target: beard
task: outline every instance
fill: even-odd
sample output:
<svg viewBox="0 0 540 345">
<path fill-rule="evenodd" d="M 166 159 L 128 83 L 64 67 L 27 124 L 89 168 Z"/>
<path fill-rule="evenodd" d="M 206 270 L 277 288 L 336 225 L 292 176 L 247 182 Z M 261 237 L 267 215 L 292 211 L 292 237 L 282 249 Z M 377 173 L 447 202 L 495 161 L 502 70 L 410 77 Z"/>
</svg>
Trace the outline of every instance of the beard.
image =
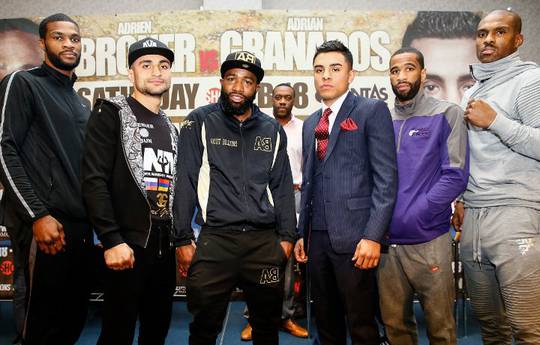
<svg viewBox="0 0 540 345">
<path fill-rule="evenodd" d="M 79 64 L 80 62 L 81 56 L 82 55 L 78 54 L 76 61 L 72 63 L 67 63 L 61 60 L 61 58 L 48 50 L 46 46 L 45 47 L 45 51 L 47 55 L 48 59 L 53 65 L 55 67 L 61 70 L 66 71 L 71 71 L 75 69 Z"/>
<path fill-rule="evenodd" d="M 419 91 L 421 86 L 421 82 L 420 78 L 413 83 L 415 84 L 407 83 L 411 86 L 408 92 L 404 94 L 401 94 L 394 85 L 392 85 L 392 89 L 397 99 L 401 102 L 408 101 L 412 99 L 416 96 Z"/>
<path fill-rule="evenodd" d="M 244 101 L 240 104 L 235 104 L 230 101 L 229 95 L 222 87 L 220 96 L 220 100 L 223 106 L 225 114 L 236 115 L 243 115 L 252 107 L 256 94 L 254 94 L 250 97 L 245 97 Z"/>
<path fill-rule="evenodd" d="M 141 93 L 149 96 L 156 97 L 160 97 L 169 90 L 170 86 L 171 85 L 164 85 L 158 88 L 152 88 L 142 85 L 139 89 L 136 85 L 135 88 Z"/>
</svg>

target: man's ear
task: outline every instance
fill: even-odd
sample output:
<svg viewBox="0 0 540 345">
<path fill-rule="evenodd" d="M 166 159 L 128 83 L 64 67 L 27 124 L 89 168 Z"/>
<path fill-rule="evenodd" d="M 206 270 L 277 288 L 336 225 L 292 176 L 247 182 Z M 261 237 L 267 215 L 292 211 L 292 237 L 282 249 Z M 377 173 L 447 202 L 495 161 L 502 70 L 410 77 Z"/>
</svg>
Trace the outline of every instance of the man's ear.
<svg viewBox="0 0 540 345">
<path fill-rule="evenodd" d="M 133 70 L 131 67 L 128 70 L 128 77 L 132 84 L 134 83 L 134 79 Z"/>
<path fill-rule="evenodd" d="M 515 47 L 516 49 L 520 47 L 523 43 L 524 41 L 524 37 L 522 33 L 520 33 L 516 35 L 515 40 Z"/>
<path fill-rule="evenodd" d="M 427 75 L 427 71 L 425 67 L 423 70 L 422 68 L 421 75 L 421 83 L 424 83 L 426 79 Z"/>
<path fill-rule="evenodd" d="M 350 85 L 353 81 L 355 77 L 356 73 L 357 72 L 353 69 L 352 68 L 349 72 L 348 78 L 348 82 Z"/>
</svg>

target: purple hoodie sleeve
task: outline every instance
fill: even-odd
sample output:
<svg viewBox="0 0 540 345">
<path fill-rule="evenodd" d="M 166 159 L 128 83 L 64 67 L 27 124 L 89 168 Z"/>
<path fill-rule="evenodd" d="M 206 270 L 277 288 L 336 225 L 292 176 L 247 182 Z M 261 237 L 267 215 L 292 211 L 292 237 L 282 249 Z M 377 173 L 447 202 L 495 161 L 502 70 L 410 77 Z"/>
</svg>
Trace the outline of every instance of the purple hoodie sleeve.
<svg viewBox="0 0 540 345">
<path fill-rule="evenodd" d="M 467 130 L 462 110 L 456 105 L 452 105 L 445 111 L 446 125 L 441 134 L 441 157 L 440 157 L 442 172 L 440 179 L 434 184 L 426 196 L 429 205 L 435 213 L 442 211 L 464 191 L 467 185 L 469 174 L 469 152 Z"/>
</svg>

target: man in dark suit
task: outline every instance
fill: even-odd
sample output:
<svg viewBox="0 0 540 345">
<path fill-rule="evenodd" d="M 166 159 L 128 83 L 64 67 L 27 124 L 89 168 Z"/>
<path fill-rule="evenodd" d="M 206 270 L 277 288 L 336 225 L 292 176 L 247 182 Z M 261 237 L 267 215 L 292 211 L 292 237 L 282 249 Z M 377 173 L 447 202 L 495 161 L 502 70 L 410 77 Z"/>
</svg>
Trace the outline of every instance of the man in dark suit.
<svg viewBox="0 0 540 345">
<path fill-rule="evenodd" d="M 315 87 L 322 99 L 322 109 L 314 113 L 305 121 L 303 129 L 303 176 L 299 232 L 301 237 L 295 245 L 295 254 L 298 262 L 308 262 L 317 328 L 321 344 L 345 345 L 347 328 L 353 344 L 372 345 L 378 344 L 378 332 L 375 320 L 375 313 L 377 305 L 375 271 L 380 255 L 381 243 L 392 215 L 396 192 L 397 181 L 395 147 L 392 122 L 389 110 L 384 102 L 353 95 L 348 89 L 354 78 L 351 52 L 340 41 L 327 41 L 317 48 L 313 61 Z"/>
</svg>

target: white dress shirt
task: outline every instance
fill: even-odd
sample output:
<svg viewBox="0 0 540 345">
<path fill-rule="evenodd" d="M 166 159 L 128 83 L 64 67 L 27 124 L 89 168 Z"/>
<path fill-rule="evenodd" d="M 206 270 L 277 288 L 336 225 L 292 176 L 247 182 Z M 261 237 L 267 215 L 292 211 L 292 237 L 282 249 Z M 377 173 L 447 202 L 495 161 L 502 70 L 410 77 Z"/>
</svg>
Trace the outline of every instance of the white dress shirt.
<svg viewBox="0 0 540 345">
<path fill-rule="evenodd" d="M 301 185 L 302 181 L 302 133 L 303 121 L 297 118 L 292 115 L 291 120 L 282 127 L 286 133 L 287 137 L 287 151 L 289 158 L 292 174 L 293 180 L 293 184 L 297 185 Z"/>
<path fill-rule="evenodd" d="M 326 106 L 326 104 L 322 103 L 322 114 L 327 108 L 331 108 L 332 112 L 329 116 L 329 136 L 332 131 L 333 126 L 338 113 L 339 112 L 344 101 L 348 94 L 348 92 L 346 92 L 336 100 L 330 107 Z"/>
</svg>

